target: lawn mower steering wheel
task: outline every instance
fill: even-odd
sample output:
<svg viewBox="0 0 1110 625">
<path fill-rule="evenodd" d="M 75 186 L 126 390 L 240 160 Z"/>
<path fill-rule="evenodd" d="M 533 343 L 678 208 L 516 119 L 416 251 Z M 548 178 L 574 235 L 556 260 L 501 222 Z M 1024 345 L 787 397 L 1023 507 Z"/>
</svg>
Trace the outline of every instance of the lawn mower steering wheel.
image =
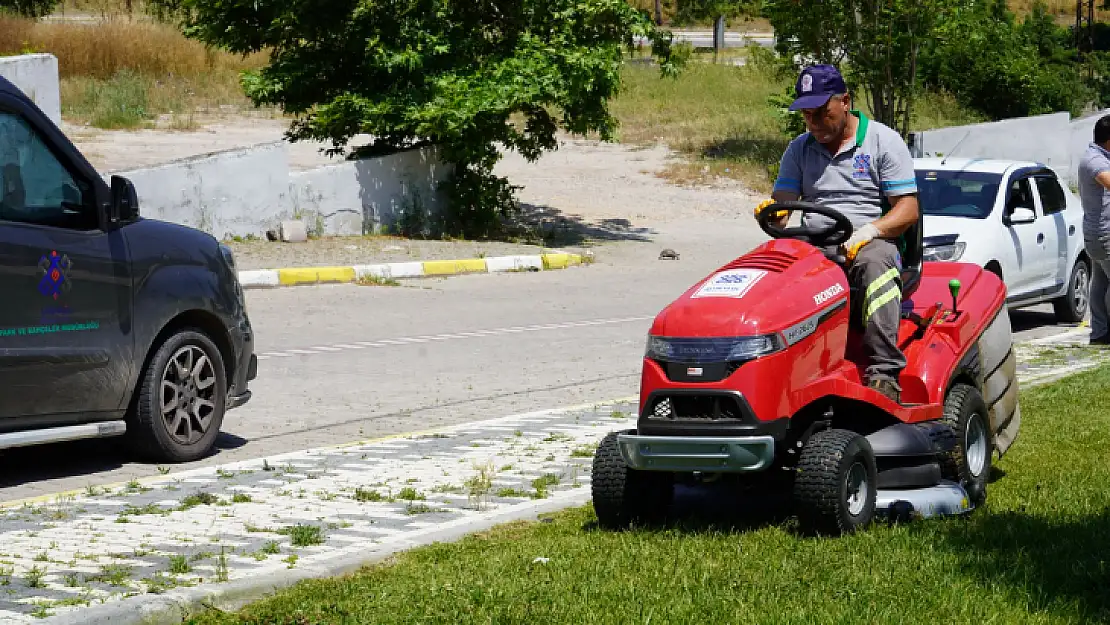
<svg viewBox="0 0 1110 625">
<path fill-rule="evenodd" d="M 757 214 L 758 223 L 763 231 L 774 238 L 790 238 L 804 241 L 818 247 L 835 246 L 847 241 L 852 235 L 854 228 L 850 220 L 837 210 L 810 202 L 800 201 L 773 202 Z M 823 215 L 832 219 L 835 223 L 824 227 L 800 226 L 783 228 L 771 223 L 772 215 L 780 210 L 790 210 Z"/>
</svg>

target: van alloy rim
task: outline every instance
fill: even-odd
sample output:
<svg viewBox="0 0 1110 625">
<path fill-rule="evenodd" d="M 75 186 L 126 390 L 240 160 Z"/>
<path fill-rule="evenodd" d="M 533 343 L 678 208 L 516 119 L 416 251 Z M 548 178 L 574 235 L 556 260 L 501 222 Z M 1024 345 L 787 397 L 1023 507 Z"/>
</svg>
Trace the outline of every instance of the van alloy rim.
<svg viewBox="0 0 1110 625">
<path fill-rule="evenodd" d="M 186 445 L 195 443 L 207 433 L 216 409 L 217 380 L 212 361 L 203 350 L 196 346 L 188 345 L 177 350 L 163 372 L 161 386 L 161 414 L 167 432 L 175 442 Z"/>
</svg>

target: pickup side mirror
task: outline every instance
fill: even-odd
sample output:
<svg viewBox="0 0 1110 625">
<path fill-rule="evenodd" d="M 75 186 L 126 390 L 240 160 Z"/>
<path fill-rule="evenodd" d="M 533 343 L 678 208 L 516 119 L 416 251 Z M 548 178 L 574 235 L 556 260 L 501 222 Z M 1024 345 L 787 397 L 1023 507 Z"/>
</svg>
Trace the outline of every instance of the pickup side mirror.
<svg viewBox="0 0 1110 625">
<path fill-rule="evenodd" d="M 1015 207 L 1007 217 L 1006 221 L 1008 225 L 1027 224 L 1032 223 L 1037 219 L 1033 209 L 1025 207 Z"/>
<path fill-rule="evenodd" d="M 136 191 L 132 182 L 125 177 L 112 175 L 111 180 L 111 222 L 116 223 L 131 221 L 139 216 L 139 211 Z"/>
</svg>

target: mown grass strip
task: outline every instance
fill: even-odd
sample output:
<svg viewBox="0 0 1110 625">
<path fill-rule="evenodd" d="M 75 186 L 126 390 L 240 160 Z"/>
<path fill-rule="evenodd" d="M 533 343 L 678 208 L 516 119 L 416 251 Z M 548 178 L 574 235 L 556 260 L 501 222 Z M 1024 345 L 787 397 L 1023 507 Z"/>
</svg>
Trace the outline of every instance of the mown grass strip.
<svg viewBox="0 0 1110 625">
<path fill-rule="evenodd" d="M 1105 449 L 1110 442 L 1110 366 L 1022 393 L 1023 430 L 1013 450 L 997 465 L 1003 476 L 989 487 L 989 505 L 966 519 L 936 519 L 892 527 L 880 525 L 863 534 L 843 539 L 798 538 L 788 522 L 768 523 L 742 516 L 722 524 L 693 519 L 667 528 L 613 533 L 595 530 L 590 506 L 555 514 L 550 523 L 515 523 L 452 543 L 419 548 L 353 576 L 306 582 L 235 613 L 202 615 L 189 621 L 198 625 L 245 623 L 646 623 L 882 623 L 933 622 L 1052 623 L 1105 622 L 1110 616 L 1110 489 L 1110 467 Z"/>
</svg>

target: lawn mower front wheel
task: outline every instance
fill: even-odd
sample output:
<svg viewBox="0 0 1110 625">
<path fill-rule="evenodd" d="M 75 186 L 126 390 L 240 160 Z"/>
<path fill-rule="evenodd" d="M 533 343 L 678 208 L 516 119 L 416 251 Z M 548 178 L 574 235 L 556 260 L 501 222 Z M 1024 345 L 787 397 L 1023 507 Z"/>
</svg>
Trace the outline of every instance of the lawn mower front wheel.
<svg viewBox="0 0 1110 625">
<path fill-rule="evenodd" d="M 877 470 L 874 454 L 868 439 L 855 432 L 836 428 L 820 431 L 813 435 L 802 449 L 797 466 L 793 490 L 795 513 L 804 532 L 830 535 L 839 535 L 851 533 L 870 524 L 875 514 L 877 491 Z"/>
<path fill-rule="evenodd" d="M 642 471 L 628 467 L 621 454 L 617 440 L 618 432 L 611 432 L 601 441 L 594 455 L 591 478 L 591 487 L 593 504 L 600 526 L 606 529 L 624 528 L 635 523 L 654 523 L 665 519 L 669 513 L 673 498 L 675 477 L 672 472 Z"/>
</svg>

